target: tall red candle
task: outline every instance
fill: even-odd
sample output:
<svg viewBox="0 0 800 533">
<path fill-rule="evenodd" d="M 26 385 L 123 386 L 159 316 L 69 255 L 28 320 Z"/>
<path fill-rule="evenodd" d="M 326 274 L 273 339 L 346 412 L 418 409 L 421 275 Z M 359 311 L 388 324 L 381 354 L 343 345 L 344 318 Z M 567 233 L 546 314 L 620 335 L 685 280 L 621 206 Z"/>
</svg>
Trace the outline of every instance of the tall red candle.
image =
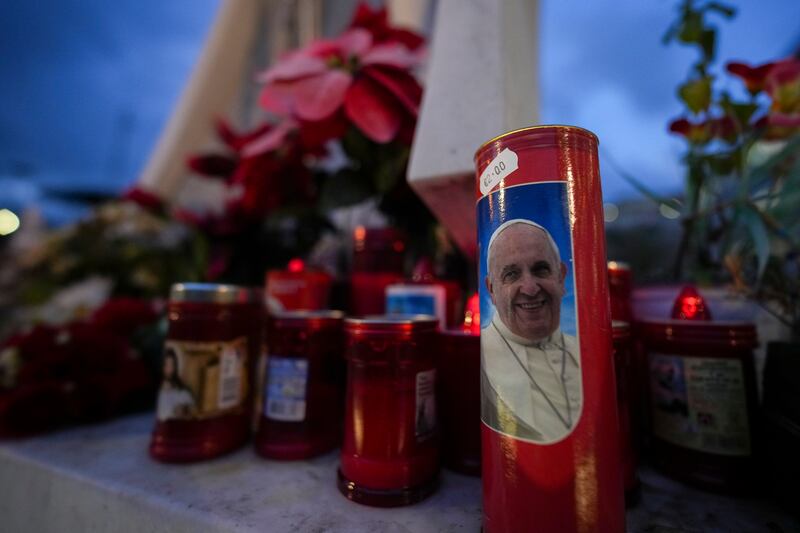
<svg viewBox="0 0 800 533">
<path fill-rule="evenodd" d="M 439 465 L 439 448 L 435 393 L 436 377 L 434 354 L 438 321 L 434 317 L 394 315 L 345 320 L 348 368 L 344 436 L 337 486 L 347 498 L 360 503 L 378 506 L 406 505 L 423 499 L 435 489 Z"/>
<path fill-rule="evenodd" d="M 632 349 L 630 325 L 626 322 L 614 320 L 612 324 L 613 334 L 615 371 L 617 387 L 618 410 L 620 430 L 620 442 L 626 505 L 631 506 L 638 498 L 640 485 L 638 475 L 638 454 L 637 421 L 633 413 L 631 404 L 636 401 L 630 386 L 635 378 Z"/>
<path fill-rule="evenodd" d="M 188 462 L 213 458 L 243 445 L 249 435 L 252 407 L 252 380 L 255 359 L 261 344 L 261 305 L 255 291 L 236 286 L 198 283 L 173 284 L 168 305 L 169 323 L 164 353 L 163 377 L 157 404 L 156 422 L 150 445 L 150 453 L 154 458 L 167 462 Z"/>
<path fill-rule="evenodd" d="M 342 328 L 343 314 L 338 311 L 296 311 L 280 313 L 270 318 L 267 330 L 267 346 L 268 350 L 262 395 L 262 408 L 255 440 L 256 451 L 265 457 L 285 460 L 304 459 L 332 450 L 340 443 L 344 394 L 344 348 Z"/>
<path fill-rule="evenodd" d="M 479 272 L 482 360 L 482 462 L 484 529 L 487 533 L 510 532 L 624 532 L 624 506 L 621 473 L 606 256 L 596 137 L 584 129 L 562 126 L 539 126 L 507 133 L 484 144 L 476 153 Z"/>
</svg>

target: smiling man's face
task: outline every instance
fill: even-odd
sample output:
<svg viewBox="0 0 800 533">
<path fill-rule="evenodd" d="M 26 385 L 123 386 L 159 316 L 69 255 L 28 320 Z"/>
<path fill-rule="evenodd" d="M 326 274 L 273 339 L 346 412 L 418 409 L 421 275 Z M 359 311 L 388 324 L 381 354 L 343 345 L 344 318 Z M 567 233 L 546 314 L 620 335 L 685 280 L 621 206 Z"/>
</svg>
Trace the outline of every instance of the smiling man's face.
<svg viewBox="0 0 800 533">
<path fill-rule="evenodd" d="M 502 231 L 494 240 L 489 251 L 489 272 L 485 281 L 499 317 L 512 333 L 532 341 L 537 341 L 546 338 L 558 328 L 560 317 L 560 304 L 564 291 L 565 265 L 559 262 L 544 231 L 531 225 L 521 223 L 512 225 Z"/>
</svg>

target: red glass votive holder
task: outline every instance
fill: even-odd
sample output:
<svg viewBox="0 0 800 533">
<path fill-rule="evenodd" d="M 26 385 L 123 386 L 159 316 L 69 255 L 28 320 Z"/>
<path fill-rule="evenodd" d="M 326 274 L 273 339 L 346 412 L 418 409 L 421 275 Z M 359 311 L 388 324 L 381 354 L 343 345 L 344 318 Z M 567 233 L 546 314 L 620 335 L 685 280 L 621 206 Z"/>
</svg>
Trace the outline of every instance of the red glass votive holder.
<svg viewBox="0 0 800 533">
<path fill-rule="evenodd" d="M 266 273 L 265 280 L 267 298 L 272 300 L 272 304 L 287 310 L 323 310 L 327 308 L 333 279 L 326 273 L 321 271 L 307 270 L 292 271 L 288 270 L 271 270 Z"/>
<path fill-rule="evenodd" d="M 349 499 L 362 504 L 384 507 L 406 505 L 422 500 L 436 489 L 439 466 L 439 441 L 436 417 L 436 372 L 434 358 L 438 320 L 428 316 L 386 316 L 345 319 L 346 355 L 348 366 L 344 436 L 337 487 Z"/>
<path fill-rule="evenodd" d="M 632 275 L 630 267 L 627 263 L 616 261 L 609 261 L 607 264 L 609 279 L 609 290 L 611 306 L 611 315 L 613 320 L 618 320 L 631 323 L 633 317 L 631 301 L 632 289 Z"/>
<path fill-rule="evenodd" d="M 373 228 L 357 227 L 354 232 L 354 249 L 352 271 L 350 278 L 350 312 L 354 315 L 380 314 L 385 312 L 385 292 L 386 286 L 403 281 L 403 265 L 406 246 L 404 234 L 395 228 Z"/>
<path fill-rule="evenodd" d="M 756 383 L 753 351 L 758 342 L 754 324 L 715 321 L 667 320 L 641 322 L 639 328 L 648 361 L 650 404 L 650 450 L 654 463 L 667 475 L 709 489 L 732 493 L 748 493 L 755 487 L 756 471 L 754 444 L 757 403 Z"/>
<path fill-rule="evenodd" d="M 261 344 L 261 306 L 257 292 L 238 286 L 198 283 L 173 284 L 168 305 L 168 330 L 165 344 L 162 383 L 159 391 L 155 425 L 149 450 L 152 457 L 165 462 L 189 462 L 209 459 L 231 451 L 244 444 L 249 435 L 252 407 L 252 379 L 255 359 Z"/>
<path fill-rule="evenodd" d="M 617 391 L 617 400 L 620 434 L 620 443 L 626 504 L 631 506 L 638 498 L 639 493 L 638 462 L 639 451 L 637 444 L 639 440 L 637 436 L 638 426 L 631 407 L 635 397 L 632 393 L 632 385 L 636 377 L 633 366 L 630 324 L 626 322 L 614 320 L 612 324 L 612 335 L 613 339 L 615 372 Z"/>
<path fill-rule="evenodd" d="M 330 451 L 339 445 L 341 439 L 345 373 L 343 331 L 343 313 L 336 311 L 294 311 L 275 315 L 269 321 L 267 331 L 267 346 L 268 352 L 261 396 L 263 400 L 255 441 L 255 450 L 264 457 L 283 460 L 295 460 L 308 458 Z"/>
<path fill-rule="evenodd" d="M 481 471 L 480 369 L 480 336 L 459 330 L 448 330 L 439 335 L 440 345 L 437 355 L 438 404 L 440 408 L 440 417 L 442 432 L 442 453 L 444 466 L 459 473 L 476 476 L 480 476 Z"/>
</svg>

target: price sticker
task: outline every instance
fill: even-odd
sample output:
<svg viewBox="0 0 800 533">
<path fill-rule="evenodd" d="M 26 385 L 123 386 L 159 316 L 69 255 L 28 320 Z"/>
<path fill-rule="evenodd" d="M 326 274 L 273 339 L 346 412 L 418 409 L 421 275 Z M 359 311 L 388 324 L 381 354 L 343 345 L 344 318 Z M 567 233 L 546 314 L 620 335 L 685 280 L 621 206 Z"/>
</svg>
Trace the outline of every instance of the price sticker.
<svg viewBox="0 0 800 533">
<path fill-rule="evenodd" d="M 481 174 L 479 186 L 482 195 L 486 195 L 499 183 L 506 177 L 518 169 L 518 157 L 516 153 L 508 148 L 504 148 L 488 165 Z"/>
</svg>

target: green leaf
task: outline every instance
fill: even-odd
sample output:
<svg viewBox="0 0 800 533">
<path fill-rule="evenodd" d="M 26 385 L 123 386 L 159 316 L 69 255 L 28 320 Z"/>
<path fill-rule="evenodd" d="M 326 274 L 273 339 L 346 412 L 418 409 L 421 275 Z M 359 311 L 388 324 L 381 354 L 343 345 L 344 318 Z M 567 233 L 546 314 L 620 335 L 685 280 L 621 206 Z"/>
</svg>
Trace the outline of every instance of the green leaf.
<svg viewBox="0 0 800 533">
<path fill-rule="evenodd" d="M 741 222 L 745 224 L 751 239 L 758 266 L 757 268 L 756 285 L 760 282 L 770 256 L 770 244 L 769 235 L 765 224 L 762 218 L 753 205 L 743 210 Z"/>
<path fill-rule="evenodd" d="M 783 148 L 764 162 L 745 173 L 744 182 L 753 184 L 757 187 L 770 181 L 775 170 L 786 161 L 791 158 L 797 156 L 798 150 L 800 150 L 800 133 L 788 140 Z"/>
<path fill-rule="evenodd" d="M 709 108 L 711 101 L 711 77 L 705 76 L 702 78 L 691 80 L 679 87 L 678 92 L 680 97 L 691 111 L 696 114 Z"/>
<path fill-rule="evenodd" d="M 612 168 L 627 182 L 637 190 L 641 194 L 650 200 L 657 204 L 665 204 L 678 211 L 682 211 L 682 206 L 675 198 L 668 198 L 660 195 L 648 187 L 640 180 L 628 173 L 619 166 L 613 157 L 601 147 L 600 150 L 603 158 L 608 164 Z"/>
<path fill-rule="evenodd" d="M 710 168 L 716 175 L 723 176 L 729 175 L 735 169 L 735 159 L 731 154 L 725 153 L 711 154 L 707 160 Z"/>
<path fill-rule="evenodd" d="M 704 29 L 702 13 L 696 11 L 690 11 L 685 14 L 678 35 L 678 39 L 684 43 L 698 43 L 702 37 Z"/>
<path fill-rule="evenodd" d="M 712 29 L 707 29 L 702 32 L 699 43 L 703 51 L 706 62 L 709 63 L 715 58 L 715 50 L 716 32 Z"/>
<path fill-rule="evenodd" d="M 704 7 L 708 12 L 714 11 L 718 13 L 728 19 L 733 18 L 736 14 L 736 9 L 732 6 L 727 5 L 719 2 L 710 2 Z"/>
<path fill-rule="evenodd" d="M 375 193 L 368 179 L 362 174 L 352 169 L 342 169 L 334 175 L 326 179 L 322 185 L 320 193 L 320 207 L 325 210 L 356 204 L 372 197 Z"/>
</svg>

